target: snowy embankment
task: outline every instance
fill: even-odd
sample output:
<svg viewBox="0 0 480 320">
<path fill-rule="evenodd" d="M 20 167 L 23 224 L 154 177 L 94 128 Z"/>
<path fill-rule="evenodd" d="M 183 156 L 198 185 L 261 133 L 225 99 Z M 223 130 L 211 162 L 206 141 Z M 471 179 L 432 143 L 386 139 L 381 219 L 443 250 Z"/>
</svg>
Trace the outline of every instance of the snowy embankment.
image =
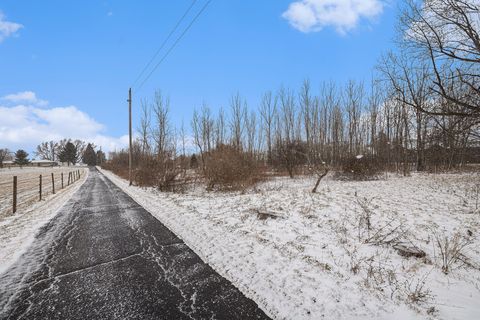
<svg viewBox="0 0 480 320">
<path fill-rule="evenodd" d="M 260 185 L 256 189 L 241 193 L 225 193 L 207 192 L 199 186 L 185 194 L 161 193 L 151 188 L 128 187 L 128 182 L 103 169 L 104 174 L 179 236 L 205 261 L 252 299 L 271 317 L 282 319 L 478 319 L 480 312 L 480 232 L 479 189 L 480 177 L 476 174 L 415 175 L 407 178 L 393 177 L 380 181 L 360 182 L 322 181 L 318 194 L 309 193 L 315 180 L 307 178 L 294 179 L 278 178 Z M 394 248 L 400 246 L 416 249 L 427 254 L 421 258 L 401 256 Z M 448 239 L 449 253 L 445 268 L 441 253 Z"/>
<path fill-rule="evenodd" d="M 76 182 L 71 186 L 67 188 L 57 190 L 56 194 L 51 194 L 44 197 L 41 202 L 36 202 L 29 206 L 21 209 L 12 215 L 0 217 L 0 274 L 4 272 L 8 267 L 12 265 L 15 261 L 33 241 L 38 230 L 52 219 L 58 211 L 73 195 L 83 184 L 88 176 L 88 170 L 82 168 L 83 172 L 80 180 Z M 37 174 L 38 172 L 32 169 L 33 173 Z"/>
</svg>

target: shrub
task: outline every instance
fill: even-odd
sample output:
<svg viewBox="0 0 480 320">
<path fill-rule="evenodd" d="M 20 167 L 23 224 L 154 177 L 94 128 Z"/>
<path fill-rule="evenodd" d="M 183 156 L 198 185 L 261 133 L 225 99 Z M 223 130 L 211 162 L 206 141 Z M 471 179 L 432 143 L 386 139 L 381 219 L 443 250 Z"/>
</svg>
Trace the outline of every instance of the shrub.
<svg viewBox="0 0 480 320">
<path fill-rule="evenodd" d="M 135 184 L 142 187 L 154 187 L 157 183 L 156 178 L 157 162 L 152 158 L 143 160 L 135 171 L 134 178 Z"/>
<path fill-rule="evenodd" d="M 276 143 L 273 150 L 272 155 L 272 161 L 275 167 L 286 169 L 290 177 L 293 178 L 296 173 L 298 168 L 307 164 L 308 162 L 308 148 L 307 143 L 299 140 L 291 141 L 280 140 Z"/>
<path fill-rule="evenodd" d="M 174 192 L 183 191 L 185 185 L 185 181 L 184 177 L 181 177 L 183 170 L 177 164 L 178 161 L 167 156 L 145 156 L 135 170 L 134 180 L 135 184 L 144 187 L 155 187 L 161 191 Z"/>
<path fill-rule="evenodd" d="M 229 145 L 221 145 L 205 156 L 205 177 L 208 189 L 211 190 L 215 188 L 221 190 L 234 190 L 245 189 L 258 183 L 261 179 L 260 171 L 255 160 L 251 154 L 244 152 L 233 146 Z"/>
<path fill-rule="evenodd" d="M 190 163 L 189 164 L 190 168 L 194 169 L 198 168 L 198 160 L 195 154 L 192 154 L 192 155 L 190 159 Z"/>
<path fill-rule="evenodd" d="M 114 152 L 110 153 L 110 158 L 108 161 L 104 161 L 101 165 L 103 169 L 111 171 L 117 175 L 125 179 L 129 179 L 128 166 L 128 152 L 124 150 L 120 150 L 122 151 Z"/>
<path fill-rule="evenodd" d="M 435 240 L 439 253 L 442 267 L 442 271 L 447 274 L 454 268 L 455 264 L 459 264 L 464 265 L 467 259 L 464 255 L 465 249 L 473 243 L 473 239 L 470 236 L 466 237 L 457 232 L 451 238 L 445 235 L 441 235 L 434 233 Z"/>
<path fill-rule="evenodd" d="M 342 161 L 341 165 L 340 172 L 337 172 L 336 177 L 341 179 L 350 180 L 375 180 L 379 178 L 384 168 L 380 161 L 376 157 L 370 156 L 356 156 L 354 157 L 350 157 Z"/>
<path fill-rule="evenodd" d="M 155 187 L 162 191 L 172 191 L 174 192 L 181 191 L 185 188 L 186 178 L 181 174 L 184 172 L 179 165 L 181 159 L 165 154 L 167 155 L 147 155 L 134 157 L 132 179 L 134 184 L 143 187 Z M 123 151 L 111 153 L 110 160 L 102 164 L 102 168 L 111 171 L 125 179 L 129 179 L 128 166 L 128 152 Z"/>
</svg>

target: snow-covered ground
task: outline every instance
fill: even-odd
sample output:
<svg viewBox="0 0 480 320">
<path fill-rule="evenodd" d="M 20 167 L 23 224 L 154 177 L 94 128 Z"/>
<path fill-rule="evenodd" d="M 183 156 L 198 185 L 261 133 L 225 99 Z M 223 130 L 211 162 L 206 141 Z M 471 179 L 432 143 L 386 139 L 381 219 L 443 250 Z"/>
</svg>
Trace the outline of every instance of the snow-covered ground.
<svg viewBox="0 0 480 320">
<path fill-rule="evenodd" d="M 309 193 L 315 180 L 303 177 L 298 179 L 278 178 L 264 183 L 249 191 L 233 193 L 206 192 L 200 185 L 184 194 L 162 193 L 155 190 L 128 186 L 127 182 L 108 171 L 101 171 L 179 236 L 200 256 L 218 272 L 231 281 L 273 318 L 288 319 L 480 319 L 480 201 L 479 196 L 480 178 L 479 174 L 447 174 L 437 175 L 415 174 L 411 177 L 390 177 L 386 180 L 363 182 L 345 182 L 326 179 L 322 181 L 317 194 Z M 422 250 L 427 254 L 424 258 L 403 257 L 392 247 L 399 243 Z M 449 270 L 442 270 L 441 252 L 447 241 L 453 258 L 448 261 Z M 262 213 L 273 213 L 276 217 L 269 217 Z M 462 248 L 455 253 L 455 245 Z"/>
<path fill-rule="evenodd" d="M 27 207 L 23 207 L 12 215 L 0 215 L 0 274 L 10 266 L 24 251 L 32 242 L 37 231 L 45 224 L 54 217 L 57 212 L 72 196 L 81 186 L 88 175 L 88 170 L 84 168 L 77 168 L 82 171 L 81 179 L 68 188 L 62 189 L 57 188 L 56 195 L 48 195 L 40 202 L 36 201 Z M 21 174 L 33 174 L 36 176 L 41 172 L 51 172 L 52 168 L 47 171 L 42 168 L 30 168 L 20 172 Z M 6 172 L 13 174 L 13 171 L 0 171 L 0 177 Z M 64 170 L 58 169 L 54 172 L 67 172 Z"/>
</svg>

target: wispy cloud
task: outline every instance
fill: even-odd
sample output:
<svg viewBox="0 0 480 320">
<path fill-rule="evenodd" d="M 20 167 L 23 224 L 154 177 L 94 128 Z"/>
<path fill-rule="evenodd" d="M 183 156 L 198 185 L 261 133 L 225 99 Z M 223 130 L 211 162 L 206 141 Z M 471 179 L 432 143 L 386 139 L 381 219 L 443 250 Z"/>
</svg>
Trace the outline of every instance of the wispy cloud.
<svg viewBox="0 0 480 320">
<path fill-rule="evenodd" d="M 18 23 L 7 21 L 5 16 L 0 10 L 0 43 L 5 39 L 8 37 L 15 35 L 17 31 L 24 27 L 22 25 Z"/>
<path fill-rule="evenodd" d="M 375 19 L 383 12 L 384 4 L 382 0 L 299 0 L 290 4 L 288 8 L 282 15 L 290 24 L 294 28 L 304 33 L 320 31 L 326 27 L 332 27 L 339 33 L 343 35 L 356 28 L 362 19 L 371 20 Z"/>
<path fill-rule="evenodd" d="M 7 147 L 13 150 L 21 148 L 28 150 L 33 150 L 41 141 L 58 140 L 65 138 L 79 139 L 94 143 L 106 152 L 125 147 L 128 143 L 128 136 L 114 137 L 105 135 L 105 126 L 98 122 L 86 113 L 74 106 L 58 107 L 43 107 L 38 105 L 38 101 L 44 101 L 36 97 L 35 93 L 28 91 L 25 92 L 8 95 L 1 99 L 11 102 L 15 101 L 23 103 L 6 106 L 0 105 L 0 140 L 2 143 L 2 147 Z"/>
</svg>

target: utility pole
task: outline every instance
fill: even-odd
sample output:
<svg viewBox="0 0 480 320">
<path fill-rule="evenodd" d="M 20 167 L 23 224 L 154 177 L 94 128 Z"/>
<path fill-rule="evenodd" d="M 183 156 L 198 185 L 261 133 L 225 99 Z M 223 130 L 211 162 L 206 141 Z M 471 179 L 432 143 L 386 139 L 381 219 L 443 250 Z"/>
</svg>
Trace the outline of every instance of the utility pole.
<svg viewBox="0 0 480 320">
<path fill-rule="evenodd" d="M 129 184 L 131 187 L 132 183 L 132 105 L 131 88 L 129 88 L 129 96 L 127 102 L 128 100 L 129 106 Z"/>
</svg>

